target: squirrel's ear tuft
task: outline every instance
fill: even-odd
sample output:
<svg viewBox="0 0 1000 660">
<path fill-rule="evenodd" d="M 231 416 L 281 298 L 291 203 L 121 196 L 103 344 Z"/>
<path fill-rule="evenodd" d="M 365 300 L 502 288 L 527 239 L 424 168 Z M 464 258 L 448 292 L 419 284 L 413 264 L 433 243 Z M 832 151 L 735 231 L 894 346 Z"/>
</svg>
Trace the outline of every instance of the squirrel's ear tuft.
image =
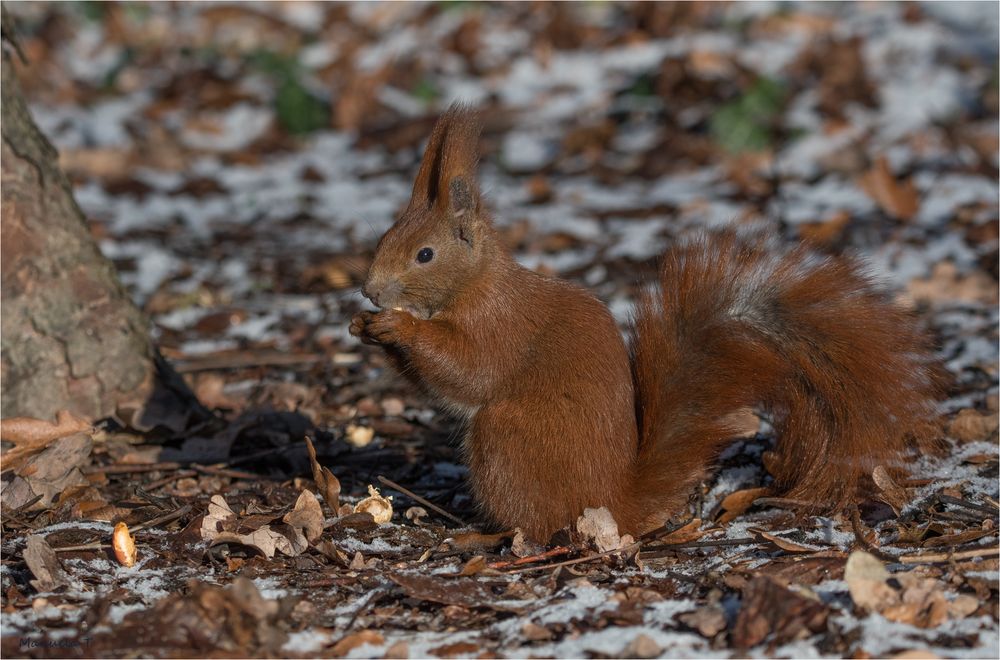
<svg viewBox="0 0 1000 660">
<path fill-rule="evenodd" d="M 453 104 L 436 123 L 427 145 L 414 186 L 409 207 L 437 208 L 443 211 L 471 213 L 478 207 L 478 191 L 476 185 L 476 171 L 478 160 L 478 141 L 481 130 L 480 119 L 477 112 L 461 104 Z"/>
</svg>

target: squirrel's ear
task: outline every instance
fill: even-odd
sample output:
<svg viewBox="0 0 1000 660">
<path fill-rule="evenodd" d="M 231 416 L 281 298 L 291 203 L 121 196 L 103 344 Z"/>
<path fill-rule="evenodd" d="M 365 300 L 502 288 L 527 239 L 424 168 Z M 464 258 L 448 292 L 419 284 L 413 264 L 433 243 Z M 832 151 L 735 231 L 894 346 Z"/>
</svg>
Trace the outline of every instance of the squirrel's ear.
<svg viewBox="0 0 1000 660">
<path fill-rule="evenodd" d="M 415 183 L 409 207 L 436 208 L 458 218 L 470 218 L 478 207 L 479 197 L 476 181 L 476 170 L 478 159 L 478 140 L 481 129 L 478 113 L 460 104 L 453 104 L 439 120 L 433 130 L 423 157 Z"/>
<path fill-rule="evenodd" d="M 479 194 L 474 181 L 470 181 L 464 176 L 458 176 L 451 179 L 448 188 L 448 212 L 458 238 L 471 245 L 473 241 L 474 227 L 479 218 Z"/>
</svg>

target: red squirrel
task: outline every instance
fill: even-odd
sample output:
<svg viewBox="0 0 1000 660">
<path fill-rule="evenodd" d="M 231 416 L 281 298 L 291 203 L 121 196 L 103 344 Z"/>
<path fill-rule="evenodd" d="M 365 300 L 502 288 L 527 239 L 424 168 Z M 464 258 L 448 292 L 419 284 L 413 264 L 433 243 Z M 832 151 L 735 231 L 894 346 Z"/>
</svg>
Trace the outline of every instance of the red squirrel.
<svg viewBox="0 0 1000 660">
<path fill-rule="evenodd" d="M 894 306 L 848 258 L 819 257 L 800 247 L 776 257 L 759 240 L 728 231 L 704 236 L 669 249 L 663 257 L 658 286 L 640 296 L 626 342 L 606 306 L 580 286 L 526 269 L 515 262 L 493 226 L 476 182 L 480 125 L 476 112 L 453 105 L 434 126 L 406 209 L 381 239 L 362 292 L 382 311 L 358 313 L 349 331 L 366 343 L 382 345 L 396 368 L 467 423 L 463 445 L 474 496 L 488 518 L 504 529 L 518 528 L 539 541 L 573 522 L 589 507 L 608 507 L 623 533 L 639 534 L 659 526 L 683 509 L 691 492 L 721 448 L 734 437 L 733 418 L 750 406 L 765 410 L 772 418 L 778 441 L 767 467 L 785 497 L 830 509 L 848 502 L 872 467 L 893 462 L 911 437 L 927 437 L 934 412 L 934 379 L 926 360 L 925 340 L 908 315 Z"/>
</svg>

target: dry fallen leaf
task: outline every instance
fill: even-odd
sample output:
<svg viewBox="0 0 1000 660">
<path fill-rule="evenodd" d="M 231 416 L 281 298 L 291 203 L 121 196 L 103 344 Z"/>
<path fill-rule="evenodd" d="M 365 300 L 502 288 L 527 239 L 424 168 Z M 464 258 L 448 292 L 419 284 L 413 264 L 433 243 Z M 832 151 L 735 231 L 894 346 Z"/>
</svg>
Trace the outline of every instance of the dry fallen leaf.
<svg viewBox="0 0 1000 660">
<path fill-rule="evenodd" d="M 808 553 L 817 552 L 817 548 L 801 545 L 789 540 L 767 532 L 761 529 L 752 527 L 747 529 L 752 535 L 765 540 L 782 550 L 786 552 L 795 553 Z"/>
<path fill-rule="evenodd" d="M 297 499 L 294 509 L 284 516 L 282 520 L 295 528 L 302 529 L 307 542 L 313 543 L 322 536 L 324 519 L 318 499 L 311 491 L 304 490 Z"/>
<path fill-rule="evenodd" d="M 694 518 L 682 527 L 657 540 L 667 544 L 677 544 L 686 543 L 697 540 L 706 534 L 700 528 L 703 521 L 699 518 Z"/>
<path fill-rule="evenodd" d="M 69 489 L 87 486 L 89 482 L 79 468 L 89 463 L 92 447 L 92 438 L 87 434 L 81 432 L 59 438 L 47 445 L 38 453 L 26 457 L 23 464 L 2 491 L 3 504 L 13 509 L 19 509 L 39 495 L 43 496 L 30 508 L 37 510 L 48 508 L 60 494 Z M 9 466 L 5 458 L 3 466 L 6 470 Z"/>
<path fill-rule="evenodd" d="M 552 639 L 553 633 L 546 628 L 532 622 L 527 622 L 521 626 L 521 633 L 528 641 L 546 641 Z"/>
<path fill-rule="evenodd" d="M 963 532 L 932 537 L 922 543 L 923 547 L 939 547 L 956 546 L 973 541 L 977 540 L 983 537 L 997 534 L 996 529 L 973 529 Z"/>
<path fill-rule="evenodd" d="M 394 643 L 390 646 L 388 648 L 382 658 L 391 659 L 399 659 L 401 660 L 409 658 L 409 647 L 407 642 L 401 640 Z"/>
<path fill-rule="evenodd" d="M 57 439 L 76 433 L 89 430 L 92 426 L 88 421 L 75 415 L 67 410 L 61 410 L 57 414 L 55 423 L 49 421 L 26 417 L 17 417 L 0 420 L 0 440 L 10 442 L 21 448 L 40 448 Z"/>
<path fill-rule="evenodd" d="M 520 528 L 515 528 L 511 544 L 511 553 L 515 556 L 521 558 L 536 555 L 541 553 L 545 550 L 543 546 L 534 542 L 524 534 Z"/>
<path fill-rule="evenodd" d="M 755 646 L 767 639 L 775 645 L 807 637 L 825 629 L 830 610 L 823 603 L 785 588 L 770 577 L 756 577 L 747 584 L 743 591 L 743 601 L 731 633 L 732 641 L 737 648 L 744 649 Z"/>
<path fill-rule="evenodd" d="M 714 605 L 701 607 L 694 611 L 682 614 L 677 617 L 680 622 L 693 629 L 706 638 L 711 638 L 726 628 L 727 624 L 725 614 L 721 607 Z"/>
<path fill-rule="evenodd" d="M 360 551 L 356 551 L 349 564 L 348 568 L 353 571 L 360 571 L 377 568 L 378 563 L 378 559 L 374 557 L 366 560 Z"/>
<path fill-rule="evenodd" d="M 798 224 L 797 228 L 801 239 L 821 246 L 832 245 L 841 238 L 851 219 L 850 213 L 843 211 L 837 211 L 823 221 Z"/>
<path fill-rule="evenodd" d="M 875 556 L 863 551 L 854 551 L 849 556 L 845 567 L 844 578 L 853 601 L 858 606 L 867 610 L 880 611 L 899 602 L 899 595 L 887 582 L 891 576 L 880 561 Z"/>
<path fill-rule="evenodd" d="M 430 649 L 429 653 L 431 657 L 448 658 L 469 656 L 470 657 L 475 657 L 479 656 L 481 652 L 480 648 L 477 644 L 470 642 L 455 642 Z"/>
<path fill-rule="evenodd" d="M 888 656 L 894 660 L 939 660 L 940 656 L 927 649 L 911 649 L 890 656 Z"/>
<path fill-rule="evenodd" d="M 332 648 L 331 653 L 332 657 L 345 657 L 354 649 L 366 644 L 377 646 L 384 644 L 384 638 L 380 633 L 370 630 L 365 630 L 348 635 L 343 638 Z"/>
<path fill-rule="evenodd" d="M 915 571 L 900 573 L 893 576 L 902 587 L 900 602 L 892 604 L 880 610 L 880 614 L 888 620 L 924 628 L 936 628 L 950 618 L 962 618 L 968 615 L 969 607 L 968 602 L 949 603 L 944 596 L 944 586 L 938 579 L 921 574 Z"/>
<path fill-rule="evenodd" d="M 200 529 L 200 535 L 212 545 L 229 544 L 237 544 L 256 550 L 267 558 L 272 558 L 277 551 L 288 556 L 296 556 L 309 548 L 309 543 L 300 528 L 284 523 L 275 525 L 263 524 L 249 532 L 240 534 L 236 530 L 241 524 L 238 518 L 221 495 L 215 495 L 211 499 Z M 258 524 L 271 519 L 266 516 L 257 516 Z M 252 516 L 241 521 L 245 530 L 248 520 L 255 518 Z"/>
<path fill-rule="evenodd" d="M 374 486 L 370 485 L 368 487 L 369 496 L 358 503 L 354 508 L 354 513 L 369 513 L 377 524 L 382 524 L 390 521 L 392 516 L 393 511 L 391 502 L 392 496 L 386 497 L 382 496 Z"/>
<path fill-rule="evenodd" d="M 645 659 L 650 658 L 656 658 L 662 653 L 663 649 L 660 645 L 647 635 L 640 633 L 627 645 L 623 653 L 624 657 Z"/>
<path fill-rule="evenodd" d="M 950 261 L 943 261 L 935 264 L 929 277 L 912 279 L 907 286 L 907 294 L 913 301 L 920 302 L 943 303 L 968 302 L 995 305 L 998 295 L 997 281 L 981 270 L 973 270 L 965 274 L 960 274 L 956 265 Z"/>
<path fill-rule="evenodd" d="M 126 567 L 130 567 L 135 564 L 137 556 L 137 551 L 134 539 L 129 532 L 127 524 L 123 522 L 118 522 L 114 529 L 112 543 L 115 556 L 119 563 Z"/>
<path fill-rule="evenodd" d="M 893 176 L 886 158 L 882 155 L 876 161 L 870 170 L 861 177 L 860 184 L 862 188 L 879 206 L 885 213 L 899 220 L 910 220 L 915 216 L 919 208 L 919 198 L 915 187 L 911 181 L 900 182 Z"/>
<path fill-rule="evenodd" d="M 473 578 L 460 578 L 410 573 L 392 573 L 388 577 L 402 588 L 409 597 L 445 605 L 455 605 L 467 608 L 481 608 L 485 607 L 500 611 L 519 613 L 524 609 L 520 606 L 512 604 L 510 600 L 496 594 L 489 585 Z"/>
<path fill-rule="evenodd" d="M 239 576 L 226 588 L 192 579 L 184 588 L 158 600 L 152 608 L 126 618 L 118 627 L 126 639 L 141 639 L 156 636 L 162 640 L 163 631 L 168 631 L 169 639 L 180 648 L 195 648 L 212 639 L 213 648 L 230 650 L 228 655 L 246 657 L 257 653 L 271 657 L 281 656 L 279 650 L 287 639 L 287 634 L 278 624 L 279 602 L 264 598 L 250 578 Z"/>
<path fill-rule="evenodd" d="M 948 603 L 949 618 L 958 619 L 964 618 L 976 612 L 980 606 L 980 601 L 976 597 L 965 594 L 959 594 L 952 601 Z"/>
<path fill-rule="evenodd" d="M 622 538 L 619 534 L 617 524 L 609 510 L 603 506 L 599 508 L 586 508 L 583 515 L 578 518 L 576 525 L 578 531 L 587 539 L 593 542 L 598 551 L 603 552 L 619 549 L 623 545 Z"/>
<path fill-rule="evenodd" d="M 873 480 L 880 492 L 879 499 L 889 505 L 893 510 L 897 517 L 900 515 L 902 510 L 910 500 L 909 496 L 904 488 L 898 485 L 889 474 L 887 469 L 883 466 L 877 466 L 873 469 L 872 476 Z"/>
<path fill-rule="evenodd" d="M 341 491 L 341 485 L 338 479 L 328 468 L 321 466 L 318 462 L 315 449 L 309 437 L 305 439 L 314 481 L 318 489 L 323 496 L 324 500 L 333 513 L 337 516 L 340 505 L 339 498 Z"/>
<path fill-rule="evenodd" d="M 476 555 L 469 560 L 456 575 L 456 577 L 464 577 L 478 574 L 484 572 L 487 568 L 485 557 L 482 555 Z"/>
<path fill-rule="evenodd" d="M 727 524 L 747 511 L 753 504 L 756 499 L 768 496 L 772 493 L 771 489 L 766 487 L 740 490 L 732 493 L 724 498 L 719 506 L 723 512 L 716 520 L 721 524 Z"/>
<path fill-rule="evenodd" d="M 29 582 L 37 591 L 42 592 L 52 591 L 59 586 L 68 584 L 68 580 L 55 552 L 44 537 L 39 535 L 31 535 L 27 537 L 23 558 L 29 569 L 36 578 Z"/>
<path fill-rule="evenodd" d="M 90 424 L 79 418 L 74 417 L 64 410 L 59 415 L 59 419 L 55 425 L 46 421 L 29 418 L 10 418 L 2 422 L 3 440 L 16 445 L 3 454 L 3 470 L 17 470 L 39 452 L 44 450 L 63 438 L 74 436 L 90 436 L 92 429 Z"/>
<path fill-rule="evenodd" d="M 997 430 L 1000 423 L 1000 417 L 997 413 L 983 414 L 972 408 L 961 409 L 948 425 L 948 435 L 961 442 L 986 441 Z"/>
</svg>

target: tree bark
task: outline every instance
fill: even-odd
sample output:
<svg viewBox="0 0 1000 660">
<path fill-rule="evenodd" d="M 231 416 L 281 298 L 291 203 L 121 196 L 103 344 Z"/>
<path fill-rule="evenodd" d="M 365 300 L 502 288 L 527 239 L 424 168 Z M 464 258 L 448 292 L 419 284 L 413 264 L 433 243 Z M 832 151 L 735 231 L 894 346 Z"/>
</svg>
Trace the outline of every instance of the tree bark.
<svg viewBox="0 0 1000 660">
<path fill-rule="evenodd" d="M 58 166 L 58 153 L 33 122 L 24 102 L 5 47 L 2 68 L 2 216 L 0 224 L 2 318 L 0 322 L 0 351 L 2 386 L 0 417 L 27 416 L 50 420 L 62 408 L 92 420 L 111 416 L 123 402 L 141 404 L 151 396 L 157 380 L 156 352 L 150 340 L 148 321 L 123 290 L 112 263 L 101 254 L 71 193 L 70 183 Z"/>
</svg>

